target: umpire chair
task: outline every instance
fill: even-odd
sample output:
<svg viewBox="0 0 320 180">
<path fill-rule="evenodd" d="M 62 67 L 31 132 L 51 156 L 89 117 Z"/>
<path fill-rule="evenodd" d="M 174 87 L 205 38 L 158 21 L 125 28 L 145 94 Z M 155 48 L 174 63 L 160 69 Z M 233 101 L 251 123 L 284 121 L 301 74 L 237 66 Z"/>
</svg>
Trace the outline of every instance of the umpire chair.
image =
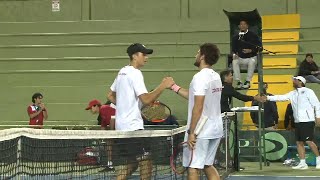
<svg viewBox="0 0 320 180">
<path fill-rule="evenodd" d="M 227 64 L 227 69 L 232 69 L 232 45 L 233 37 L 237 35 L 238 35 L 239 31 L 238 25 L 239 25 L 240 20 L 246 20 L 248 23 L 249 27 L 249 31 L 251 31 L 257 34 L 261 39 L 262 41 L 262 24 L 261 17 L 258 12 L 256 8 L 255 10 L 246 12 L 229 12 L 225 10 L 223 10 L 229 20 L 230 30 L 230 53 L 225 57 L 227 57 L 226 66 Z M 247 68 L 241 67 L 240 68 L 241 73 L 245 73 L 247 72 Z M 255 71 L 255 73 L 258 72 L 256 66 Z"/>
</svg>

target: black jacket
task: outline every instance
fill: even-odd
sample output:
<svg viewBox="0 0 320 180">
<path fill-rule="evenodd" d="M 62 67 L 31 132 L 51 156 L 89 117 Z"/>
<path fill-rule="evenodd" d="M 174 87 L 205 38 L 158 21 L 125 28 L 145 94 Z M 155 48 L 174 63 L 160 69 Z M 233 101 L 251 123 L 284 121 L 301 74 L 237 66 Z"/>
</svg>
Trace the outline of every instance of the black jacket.
<svg viewBox="0 0 320 180">
<path fill-rule="evenodd" d="M 256 56 L 258 51 L 257 46 L 263 47 L 262 46 L 262 44 L 260 38 L 254 33 L 250 31 L 249 31 L 243 36 L 242 40 L 239 40 L 239 35 L 234 36 L 232 39 L 232 52 L 238 55 L 239 57 L 244 58 L 248 58 Z M 246 54 L 241 51 L 244 49 L 251 49 L 252 51 L 253 52 L 249 53 Z"/>
<path fill-rule="evenodd" d="M 278 124 L 278 119 L 279 119 L 277 107 L 276 102 L 268 101 L 267 100 L 264 104 L 264 117 L 263 117 L 265 128 L 266 128 L 276 125 L 274 124 Z M 253 122 L 253 123 L 258 124 L 258 112 L 251 112 L 250 115 Z M 252 106 L 257 106 L 258 104 L 258 102 L 257 101 L 253 101 L 252 104 Z M 272 94 L 267 93 L 268 96 L 272 96 Z"/>
<path fill-rule="evenodd" d="M 221 95 L 221 112 L 226 112 L 230 111 L 230 105 L 232 98 L 233 97 L 234 97 L 240 100 L 245 102 L 254 100 L 254 98 L 255 97 L 251 96 L 244 95 L 235 90 L 232 84 L 227 83 L 223 83 L 223 87 Z"/>
<path fill-rule="evenodd" d="M 284 125 L 286 129 L 289 127 L 289 123 L 291 127 L 291 128 L 295 128 L 295 126 L 293 112 L 291 104 L 288 104 L 286 110 L 285 114 Z"/>
<path fill-rule="evenodd" d="M 311 75 L 311 71 L 318 71 L 319 69 L 319 68 L 315 62 L 310 63 L 305 60 L 303 61 L 302 61 L 299 67 L 299 70 L 298 75 L 300 76 L 304 76 Z"/>
</svg>

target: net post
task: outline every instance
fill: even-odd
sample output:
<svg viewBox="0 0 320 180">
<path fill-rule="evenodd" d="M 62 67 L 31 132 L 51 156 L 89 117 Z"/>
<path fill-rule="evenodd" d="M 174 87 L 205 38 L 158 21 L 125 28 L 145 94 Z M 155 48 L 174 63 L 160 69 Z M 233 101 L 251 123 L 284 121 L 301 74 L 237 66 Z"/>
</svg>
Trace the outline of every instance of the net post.
<svg viewBox="0 0 320 180">
<path fill-rule="evenodd" d="M 170 136 L 171 140 L 170 138 L 171 146 L 171 155 L 173 155 L 174 151 L 174 144 L 173 139 L 174 133 L 172 129 L 171 132 L 171 138 Z M 171 180 L 174 180 L 175 173 L 172 168 L 170 168 L 171 170 Z"/>
<path fill-rule="evenodd" d="M 264 163 L 266 167 L 266 160 L 265 143 L 265 130 L 264 123 L 263 126 L 262 125 L 264 119 L 263 118 L 264 113 L 262 110 L 264 107 L 264 103 L 259 102 L 258 120 L 259 126 L 258 132 L 259 136 L 259 162 L 260 170 L 262 170 L 262 155 L 264 155 Z M 263 49 L 259 50 L 257 54 L 258 72 L 258 94 L 261 96 L 263 92 L 263 73 L 262 50 Z M 261 136 L 262 138 L 262 143 L 261 140 Z M 261 128 L 261 126 L 263 127 L 264 128 Z"/>
<path fill-rule="evenodd" d="M 239 143 L 238 125 L 238 119 L 237 115 L 238 116 L 237 112 L 235 112 L 234 125 L 235 123 L 234 128 L 235 126 L 234 132 L 235 130 L 234 134 L 235 138 L 233 139 L 235 139 L 234 154 L 234 159 L 235 163 L 234 161 L 236 171 L 240 171 L 240 160 L 239 156 L 240 152 Z"/>
<path fill-rule="evenodd" d="M 228 158 L 228 150 L 229 152 L 228 145 L 228 135 L 227 137 L 228 133 L 228 117 L 226 113 L 225 115 L 225 155 L 226 169 L 226 173 L 228 170 L 228 163 L 229 165 Z"/>
<path fill-rule="evenodd" d="M 18 137 L 17 148 L 17 174 L 19 174 L 23 171 L 21 171 L 21 166 L 20 168 L 21 164 L 21 137 L 22 136 Z"/>
</svg>

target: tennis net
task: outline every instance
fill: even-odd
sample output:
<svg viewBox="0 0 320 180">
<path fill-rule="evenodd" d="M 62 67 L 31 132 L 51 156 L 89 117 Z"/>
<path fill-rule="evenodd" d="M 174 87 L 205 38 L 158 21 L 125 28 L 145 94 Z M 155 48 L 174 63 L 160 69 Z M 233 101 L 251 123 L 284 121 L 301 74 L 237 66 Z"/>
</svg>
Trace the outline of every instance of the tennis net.
<svg viewBox="0 0 320 180">
<path fill-rule="evenodd" d="M 80 130 L 62 130 L 46 129 L 16 128 L 0 130 L 0 179 L 114 179 L 120 176 L 124 179 L 165 179 L 181 179 L 186 177 L 176 175 L 172 170 L 170 166 L 170 157 L 172 153 L 172 147 L 183 141 L 185 130 L 185 126 L 170 130 L 147 130 L 127 132 L 123 131 Z M 128 169 L 135 171 L 130 176 L 126 177 L 125 174 L 131 174 Z M 141 163 L 138 167 L 137 162 Z"/>
<path fill-rule="evenodd" d="M 129 165 L 135 167 L 136 159 L 147 164 L 136 171 L 129 177 L 134 179 L 141 176 L 141 172 L 152 173 L 146 175 L 155 179 L 171 179 L 173 176 L 170 166 L 169 158 L 171 154 L 171 148 L 174 138 L 179 137 L 183 138 L 185 127 L 181 127 L 173 130 L 148 130 L 128 132 L 120 131 L 80 130 L 61 130 L 43 129 L 17 128 L 2 130 L 0 132 L 0 179 L 19 179 L 23 178 L 27 179 L 31 178 L 40 179 L 115 179 L 118 173 L 125 170 Z M 143 167 L 148 170 L 142 170 Z M 141 147 L 141 149 L 135 148 L 136 147 Z M 150 172 L 147 168 L 151 168 Z"/>
</svg>

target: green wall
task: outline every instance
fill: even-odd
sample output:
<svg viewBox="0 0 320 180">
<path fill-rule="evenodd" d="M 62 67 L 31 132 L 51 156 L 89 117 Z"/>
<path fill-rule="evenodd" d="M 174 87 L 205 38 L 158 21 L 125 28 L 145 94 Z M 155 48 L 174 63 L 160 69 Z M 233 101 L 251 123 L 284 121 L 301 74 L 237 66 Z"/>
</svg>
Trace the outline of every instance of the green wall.
<svg viewBox="0 0 320 180">
<path fill-rule="evenodd" d="M 61 12 L 52 12 L 51 8 L 52 2 L 51 0 L 0 0 L 0 21 L 5 22 L 23 22 L 46 21 L 77 21 L 81 20 L 81 16 L 83 12 L 82 9 L 82 5 L 81 0 L 61 0 Z M 88 12 L 88 9 L 84 10 Z"/>
<path fill-rule="evenodd" d="M 94 20 L 109 20 L 113 21 L 120 20 L 130 20 L 134 19 L 147 20 L 157 20 L 161 19 L 166 20 L 197 19 L 209 19 L 214 20 L 222 27 L 227 27 L 228 25 L 226 16 L 223 14 L 222 9 L 230 11 L 247 11 L 257 8 L 261 15 L 279 14 L 300 13 L 303 19 L 316 19 L 320 13 L 317 9 L 320 7 L 318 0 L 270 0 L 266 1 L 248 0 L 244 0 L 240 2 L 237 0 L 226 0 L 222 1 L 218 0 L 164 0 L 160 1 L 154 0 L 137 0 L 133 1 L 127 0 L 60 0 L 60 12 L 52 12 L 51 8 L 52 0 L 0 0 L 0 22 L 27 22 L 50 21 L 71 21 Z M 311 21 L 302 21 L 302 26 L 311 25 Z M 149 26 L 145 23 L 145 27 Z M 317 24 L 319 22 L 312 22 Z"/>
<path fill-rule="evenodd" d="M 307 11 L 315 4 L 317 4 L 317 0 L 304 0 L 303 2 L 298 0 L 270 0 L 266 1 L 248 0 L 244 0 L 240 2 L 237 0 L 226 0 L 222 1 L 218 0 L 164 0 L 159 1 L 155 0 L 136 0 L 132 1 L 128 0 L 60 0 L 60 12 L 52 12 L 51 9 L 52 0 L 0 0 L 0 21 L 11 22 L 17 21 L 22 22 L 47 21 L 69 21 L 92 20 L 120 20 L 143 19 L 160 19 L 175 20 L 187 18 L 196 19 L 213 19 L 221 21 L 221 19 L 227 20 L 222 11 L 223 8 L 231 11 L 245 11 L 257 8 L 261 14 L 265 15 L 270 14 L 277 14 L 296 13 L 296 12 L 304 9 Z M 318 14 L 318 11 L 313 11 L 312 14 Z"/>
</svg>

